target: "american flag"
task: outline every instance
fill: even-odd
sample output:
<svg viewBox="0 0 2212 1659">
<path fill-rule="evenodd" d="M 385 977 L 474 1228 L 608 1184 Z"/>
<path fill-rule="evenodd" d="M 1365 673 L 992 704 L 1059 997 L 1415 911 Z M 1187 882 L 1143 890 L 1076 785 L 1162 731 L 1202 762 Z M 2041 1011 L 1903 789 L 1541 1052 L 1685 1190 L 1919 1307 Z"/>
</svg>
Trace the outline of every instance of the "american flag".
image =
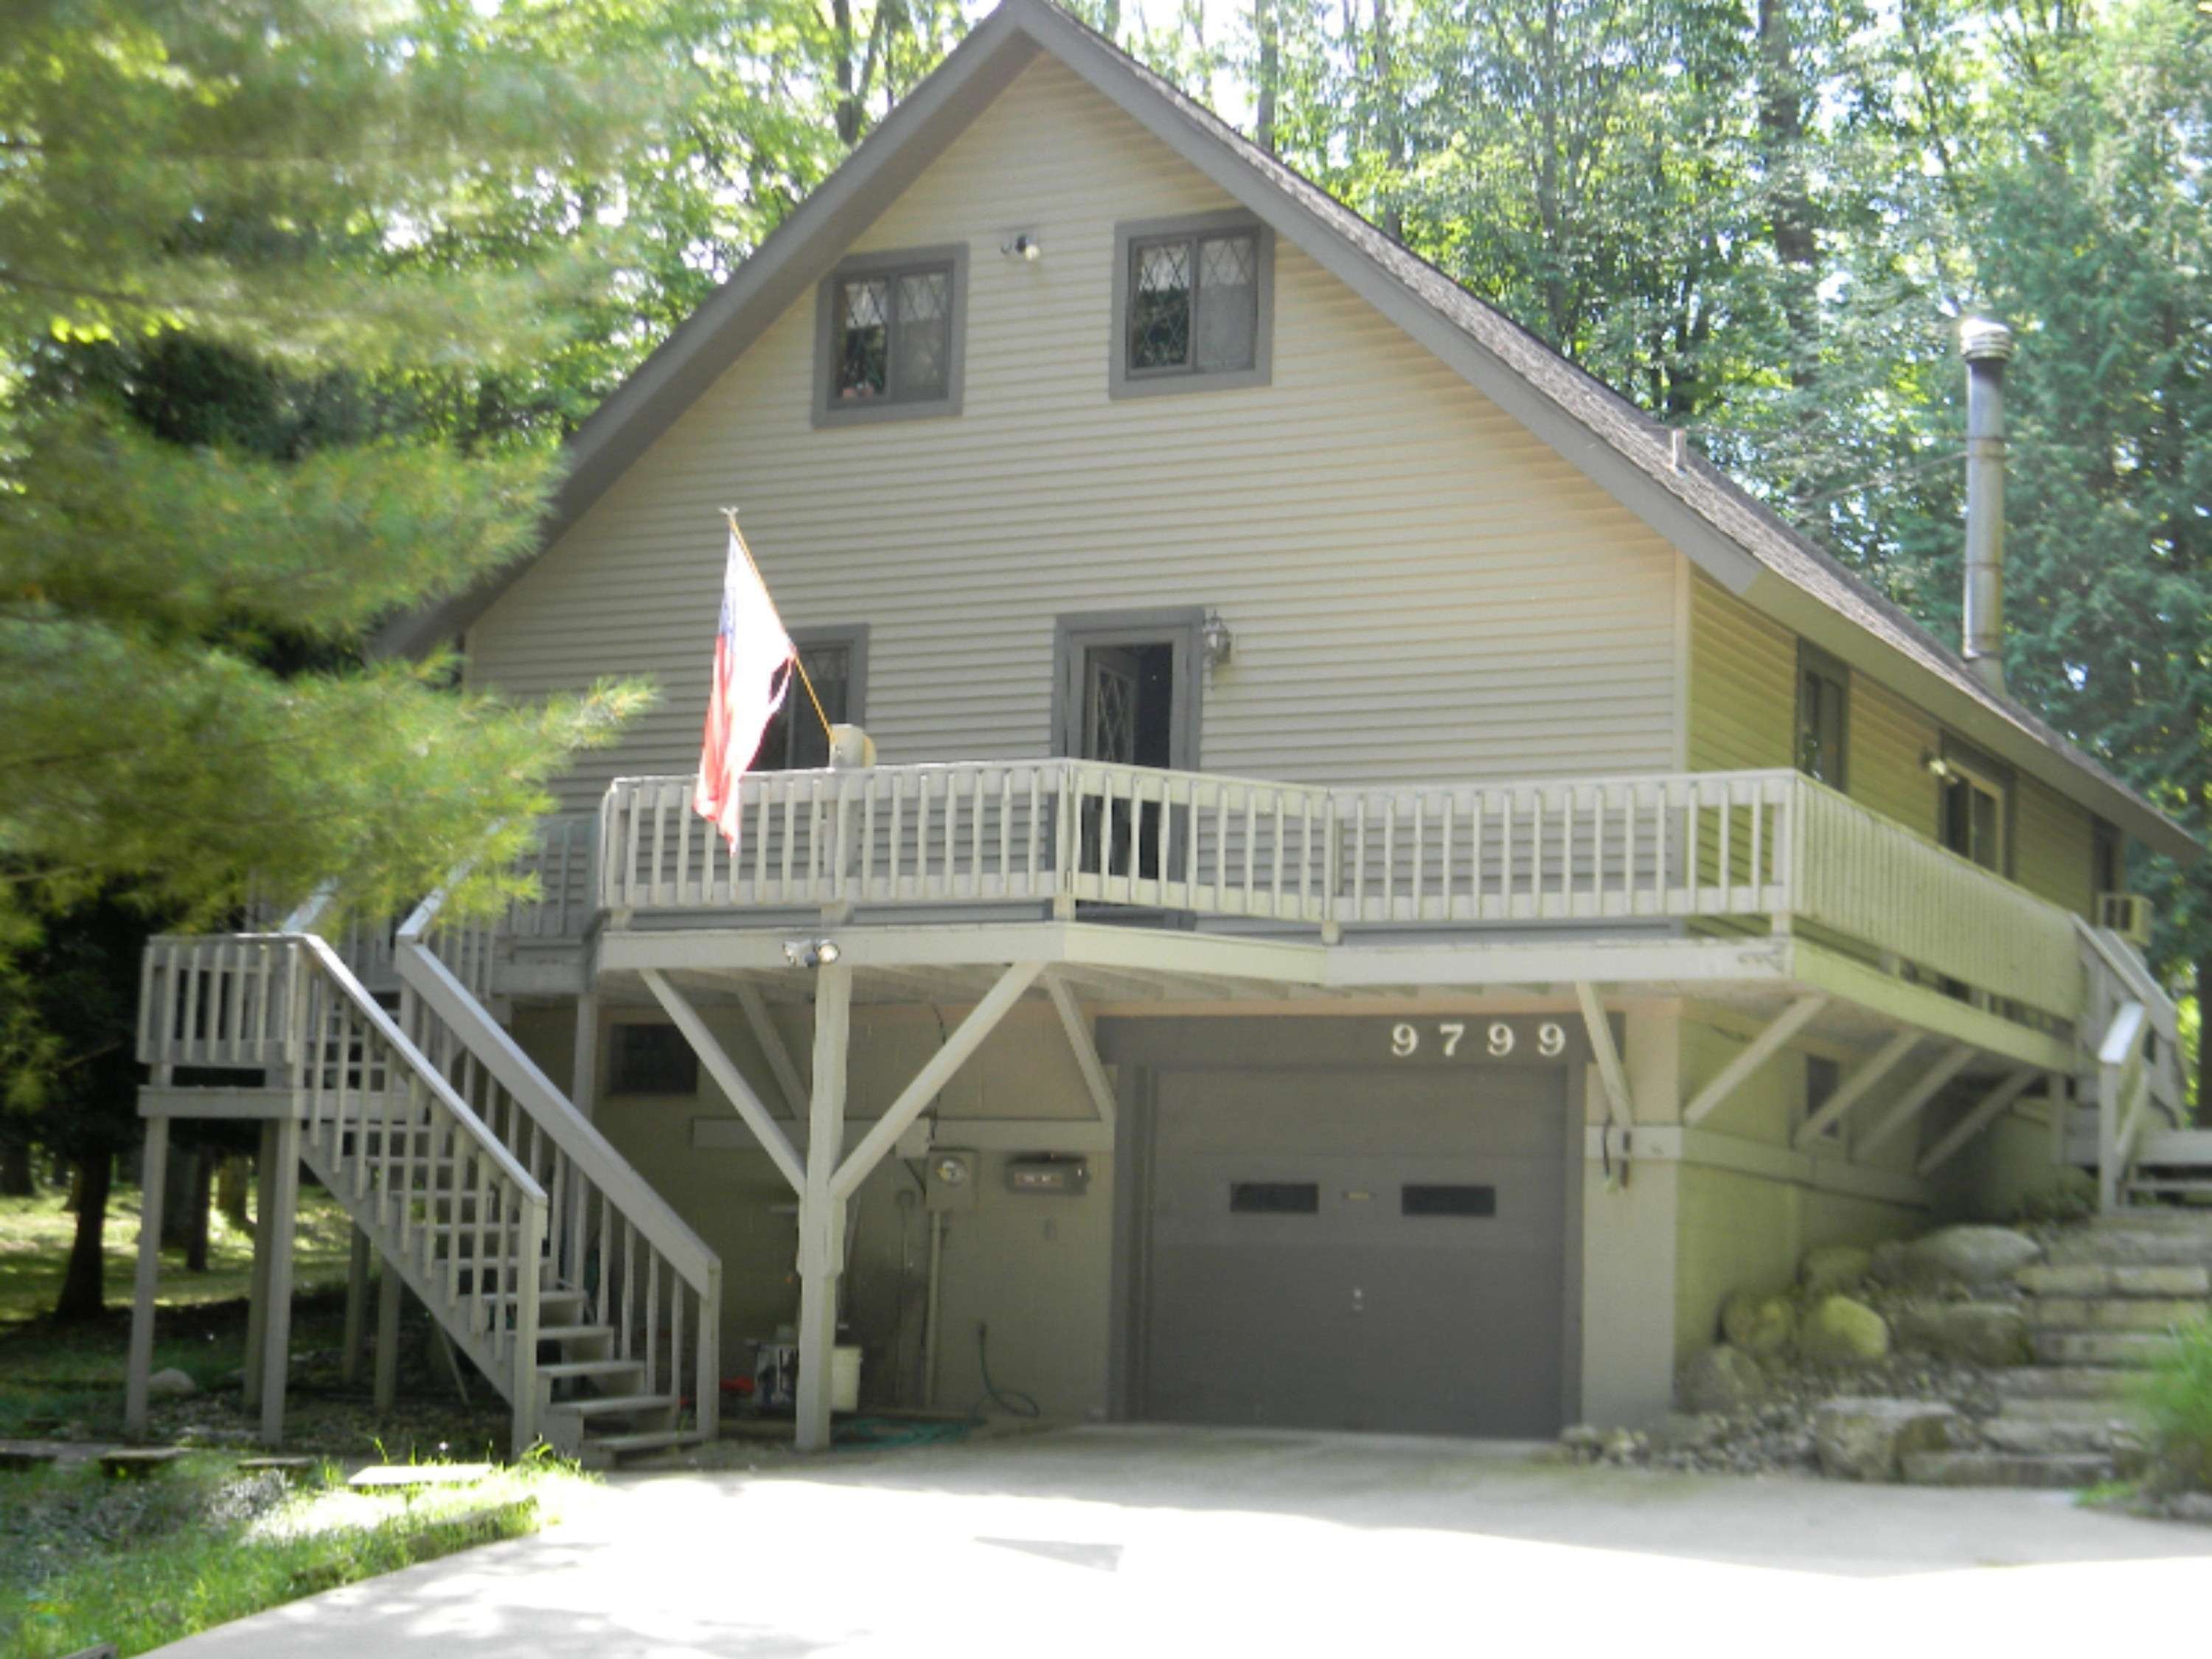
<svg viewBox="0 0 2212 1659">
<path fill-rule="evenodd" d="M 788 690 L 797 652 L 732 519 L 699 773 L 693 803 L 695 811 L 715 823 L 734 852 L 738 842 L 741 814 L 740 779 L 757 757 L 767 725 L 781 706 Z"/>
</svg>

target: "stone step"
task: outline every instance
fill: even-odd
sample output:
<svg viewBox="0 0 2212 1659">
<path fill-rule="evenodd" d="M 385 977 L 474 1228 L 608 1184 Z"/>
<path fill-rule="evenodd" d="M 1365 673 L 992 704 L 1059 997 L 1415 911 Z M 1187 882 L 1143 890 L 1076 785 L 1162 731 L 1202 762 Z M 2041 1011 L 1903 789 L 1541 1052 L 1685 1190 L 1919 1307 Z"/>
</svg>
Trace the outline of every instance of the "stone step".
<svg viewBox="0 0 2212 1659">
<path fill-rule="evenodd" d="M 2050 1244 L 2047 1258 L 2053 1266 L 2080 1265 L 2212 1267 L 2212 1235 L 2197 1226 L 2136 1226 L 2094 1227 L 2062 1235 Z"/>
<path fill-rule="evenodd" d="M 2117 1472 L 2112 1458 L 2092 1453 L 2037 1455 L 1996 1451 L 1952 1450 L 1911 1454 L 1903 1460 L 1903 1476 L 1909 1484 L 1940 1486 L 1992 1486 L 2057 1489 L 2087 1487 L 2114 1478 Z"/>
<path fill-rule="evenodd" d="M 2199 1212 L 2165 1209 L 2149 1209 L 2092 1217 L 2087 1226 L 2090 1231 L 2124 1231 L 2148 1229 L 2201 1232 L 2212 1238 L 2212 1210 Z M 2138 1158 L 2138 1164 L 2151 1161 Z"/>
<path fill-rule="evenodd" d="M 2140 1409 L 2125 1393 L 2088 1398 L 2058 1396 L 2009 1396 L 2003 1400 L 1997 1420 L 2060 1422 L 2104 1425 L 2117 1423 L 2134 1424 L 2141 1420 Z"/>
<path fill-rule="evenodd" d="M 2038 1331 L 2033 1335 L 2033 1345 L 2039 1361 L 2047 1365 L 2147 1368 L 2172 1350 L 2172 1339 L 2163 1334 L 2103 1332 L 2067 1332 Z"/>
<path fill-rule="evenodd" d="M 2013 1401 L 2031 1399 L 2079 1402 L 2127 1399 L 2136 1382 L 2134 1372 L 2099 1366 L 2040 1365 L 1994 1372 L 1990 1380 L 1996 1392 L 2006 1398 L 2008 1410 Z"/>
<path fill-rule="evenodd" d="M 2000 1416 L 1980 1424 L 1979 1435 L 1986 1449 L 2023 1456 L 2108 1455 L 2138 1444 L 2138 1432 L 2124 1420 L 2087 1419 L 2042 1419 Z"/>
<path fill-rule="evenodd" d="M 2118 1297 L 2162 1298 L 2212 1297 L 2212 1267 L 2199 1266 L 2115 1266 L 2083 1264 L 2067 1266 L 2034 1266 L 2017 1273 L 2015 1281 L 2033 1296 L 2065 1297 Z"/>
<path fill-rule="evenodd" d="M 2164 1334 L 2182 1324 L 2203 1317 L 2212 1306 L 2201 1299 L 2136 1297 L 2041 1297 L 2030 1301 L 2025 1309 L 2030 1326 L 2042 1331 L 2126 1331 Z"/>
</svg>

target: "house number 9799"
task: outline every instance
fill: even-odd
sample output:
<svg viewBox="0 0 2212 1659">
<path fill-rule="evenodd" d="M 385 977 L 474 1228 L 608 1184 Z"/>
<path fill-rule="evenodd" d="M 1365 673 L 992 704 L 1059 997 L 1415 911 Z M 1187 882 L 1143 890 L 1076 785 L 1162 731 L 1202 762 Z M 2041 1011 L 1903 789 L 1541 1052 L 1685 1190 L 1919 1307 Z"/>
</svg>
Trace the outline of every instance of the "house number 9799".
<svg viewBox="0 0 2212 1659">
<path fill-rule="evenodd" d="M 1450 1021 L 1426 1028 L 1410 1022 L 1397 1022 L 1391 1029 L 1390 1052 L 1395 1058 L 1408 1059 L 1419 1054 L 1430 1041 L 1445 1059 L 1462 1054 L 1501 1059 L 1513 1055 L 1524 1039 L 1524 1030 L 1506 1020 L 1486 1023 Z M 1534 1053 L 1547 1059 L 1561 1057 L 1567 1044 L 1565 1027 L 1557 1021 L 1546 1021 L 1535 1025 L 1533 1040 Z"/>
</svg>

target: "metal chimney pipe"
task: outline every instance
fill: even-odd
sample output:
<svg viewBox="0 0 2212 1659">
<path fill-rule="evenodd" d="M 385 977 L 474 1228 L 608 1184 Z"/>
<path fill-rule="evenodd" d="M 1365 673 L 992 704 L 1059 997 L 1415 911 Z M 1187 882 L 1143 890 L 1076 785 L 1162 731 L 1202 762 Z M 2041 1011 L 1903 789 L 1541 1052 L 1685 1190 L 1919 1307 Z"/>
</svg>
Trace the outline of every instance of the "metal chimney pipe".
<svg viewBox="0 0 2212 1659">
<path fill-rule="evenodd" d="M 1989 690 L 2002 693 L 2005 688 L 2002 665 L 2005 443 L 2002 407 L 2002 374 L 2014 350 L 2013 332 L 2001 322 L 1969 317 L 1960 325 L 1960 345 L 1968 374 L 1966 532 L 1962 649 L 1969 665 Z"/>
</svg>

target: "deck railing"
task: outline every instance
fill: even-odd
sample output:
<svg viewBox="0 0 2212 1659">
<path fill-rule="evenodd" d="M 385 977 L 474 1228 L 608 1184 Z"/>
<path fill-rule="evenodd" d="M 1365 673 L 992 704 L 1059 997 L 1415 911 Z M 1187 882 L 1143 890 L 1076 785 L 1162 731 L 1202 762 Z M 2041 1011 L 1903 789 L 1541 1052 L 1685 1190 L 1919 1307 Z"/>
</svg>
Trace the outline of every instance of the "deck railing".
<svg viewBox="0 0 2212 1659">
<path fill-rule="evenodd" d="M 1060 759 L 756 774 L 743 780 L 741 836 L 735 851 L 690 811 L 689 778 L 617 779 L 603 801 L 598 829 L 598 906 L 613 911 L 1116 905 L 1306 925 L 1534 925 L 1701 920 L 1812 927 L 1997 999 L 2070 1019 L 2080 1006 L 2081 971 L 2068 913 L 1792 770 L 1337 789 Z"/>
</svg>

